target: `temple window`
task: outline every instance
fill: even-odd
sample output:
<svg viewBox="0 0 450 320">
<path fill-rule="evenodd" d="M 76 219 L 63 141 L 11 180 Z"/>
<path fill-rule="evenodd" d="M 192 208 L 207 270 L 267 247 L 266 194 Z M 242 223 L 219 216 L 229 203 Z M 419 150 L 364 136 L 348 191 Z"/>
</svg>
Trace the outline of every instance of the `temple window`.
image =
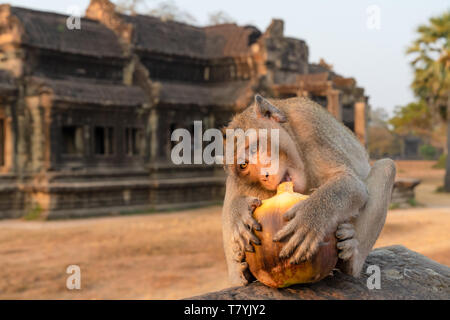
<svg viewBox="0 0 450 320">
<path fill-rule="evenodd" d="M 344 104 L 343 107 L 342 118 L 343 124 L 349 128 L 350 130 L 354 132 L 355 130 L 354 108 L 353 104 Z"/>
<path fill-rule="evenodd" d="M 316 95 L 312 94 L 310 98 L 315 102 L 322 106 L 322 107 L 327 108 L 328 101 L 326 96 L 320 95 Z"/>
<path fill-rule="evenodd" d="M 75 126 L 63 126 L 62 130 L 63 154 L 74 155 L 82 155 L 84 150 L 83 137 L 83 128 Z"/>
<path fill-rule="evenodd" d="M 236 72 L 235 67 L 236 66 L 232 65 L 230 67 L 230 75 L 231 79 L 234 79 L 236 75 Z"/>
<path fill-rule="evenodd" d="M 204 80 L 208 81 L 210 76 L 210 69 L 209 67 L 205 67 L 204 72 Z"/>
<path fill-rule="evenodd" d="M 179 142 L 177 141 L 172 141 L 171 138 L 172 134 L 177 128 L 177 124 L 175 123 L 171 123 L 169 126 L 169 136 L 170 146 L 170 150 L 174 148 L 173 147 Z"/>
<path fill-rule="evenodd" d="M 125 149 L 126 153 L 128 156 L 137 155 L 141 154 L 142 131 L 141 129 L 135 128 L 126 128 L 125 131 Z"/>
<path fill-rule="evenodd" d="M 95 145 L 95 154 L 100 155 L 110 155 L 114 154 L 114 129 L 111 127 L 95 127 L 94 133 Z"/>
</svg>

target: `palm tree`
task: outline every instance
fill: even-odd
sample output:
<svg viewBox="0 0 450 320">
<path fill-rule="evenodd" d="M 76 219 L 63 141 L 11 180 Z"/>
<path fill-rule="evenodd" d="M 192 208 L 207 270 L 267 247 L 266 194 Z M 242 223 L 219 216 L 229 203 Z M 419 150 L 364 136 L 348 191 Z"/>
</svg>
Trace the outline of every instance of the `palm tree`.
<svg viewBox="0 0 450 320">
<path fill-rule="evenodd" d="M 434 122 L 447 120 L 447 154 L 450 153 L 450 10 L 439 16 L 430 18 L 428 24 L 419 26 L 417 29 L 419 36 L 407 50 L 407 54 L 414 56 L 411 64 L 414 69 L 414 79 L 411 86 L 416 96 L 425 101 L 432 114 Z M 446 173 L 444 181 L 444 187 L 445 191 L 450 192 L 450 155 L 447 155 Z"/>
</svg>

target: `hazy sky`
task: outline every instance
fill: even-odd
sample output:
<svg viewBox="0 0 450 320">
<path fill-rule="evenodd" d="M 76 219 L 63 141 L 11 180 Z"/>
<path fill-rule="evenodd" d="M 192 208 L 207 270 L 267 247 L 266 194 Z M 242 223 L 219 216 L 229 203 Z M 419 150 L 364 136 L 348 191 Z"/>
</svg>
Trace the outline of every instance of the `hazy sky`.
<svg viewBox="0 0 450 320">
<path fill-rule="evenodd" d="M 360 85 L 365 88 L 373 108 L 382 107 L 391 113 L 395 106 L 409 103 L 413 98 L 409 85 L 412 79 L 412 73 L 405 54 L 406 48 L 415 37 L 415 29 L 419 24 L 427 22 L 428 18 L 450 8 L 449 0 L 421 0 L 409 1 L 391 0 L 379 1 L 349 0 L 335 1 L 331 0 L 303 1 L 271 0 L 228 0 L 224 1 L 202 0 L 173 0 L 177 6 L 187 11 L 197 19 L 199 24 L 207 24 L 209 13 L 221 10 L 225 12 L 239 24 L 252 24 L 264 31 L 273 17 L 285 20 L 285 35 L 306 40 L 310 54 L 310 62 L 318 61 L 322 57 L 334 66 L 334 70 L 342 75 L 355 77 Z M 66 13 L 69 7 L 77 6 L 84 12 L 90 0 L 18 0 L 9 2 L 14 5 L 42 10 Z M 370 6 L 379 7 L 379 29 L 366 27 L 368 20 L 374 22 L 374 14 L 367 11 Z M 155 6 L 161 1 L 147 0 L 149 8 Z"/>
</svg>

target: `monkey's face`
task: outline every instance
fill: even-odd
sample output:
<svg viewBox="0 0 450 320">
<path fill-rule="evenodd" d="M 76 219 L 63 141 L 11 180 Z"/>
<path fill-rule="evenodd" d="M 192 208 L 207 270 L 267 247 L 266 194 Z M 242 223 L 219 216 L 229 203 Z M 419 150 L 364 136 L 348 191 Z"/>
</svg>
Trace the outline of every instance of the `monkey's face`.
<svg viewBox="0 0 450 320">
<path fill-rule="evenodd" d="M 236 163 L 234 166 L 234 171 L 239 178 L 244 182 L 251 185 L 258 185 L 264 189 L 270 191 L 276 191 L 278 185 L 283 182 L 292 181 L 294 185 L 294 191 L 301 193 L 306 193 L 306 180 L 302 163 L 292 161 L 286 153 L 280 150 L 278 157 L 274 157 L 273 158 L 269 147 L 266 152 L 262 152 L 255 146 L 247 147 L 244 154 L 246 155 L 245 159 L 237 159 Z"/>
<path fill-rule="evenodd" d="M 244 143 L 238 144 L 236 157 L 232 166 L 232 172 L 244 183 L 269 191 L 276 191 L 277 186 L 281 183 L 287 181 L 293 181 L 295 191 L 304 194 L 307 190 L 307 181 L 304 164 L 293 138 L 289 132 L 282 124 L 288 125 L 289 120 L 286 114 L 269 101 L 256 94 L 254 104 L 233 118 L 227 129 L 239 129 L 246 132 L 252 129 L 257 130 L 264 129 L 267 133 L 266 140 L 260 144 L 260 135 L 254 136 L 249 135 L 250 139 Z M 277 154 L 271 154 L 272 150 L 271 144 L 272 132 L 275 128 L 279 135 L 277 139 L 278 148 L 275 148 Z M 266 146 L 265 150 L 260 150 L 261 146 Z M 223 152 L 227 155 L 227 147 Z M 238 152 L 242 149 L 246 150 L 243 152 Z"/>
</svg>

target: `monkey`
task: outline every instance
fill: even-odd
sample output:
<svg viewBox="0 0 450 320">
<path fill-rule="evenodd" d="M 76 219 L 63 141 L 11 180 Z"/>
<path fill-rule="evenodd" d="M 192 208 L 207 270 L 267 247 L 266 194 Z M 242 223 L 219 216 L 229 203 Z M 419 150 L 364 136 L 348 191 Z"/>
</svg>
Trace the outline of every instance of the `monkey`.
<svg viewBox="0 0 450 320">
<path fill-rule="evenodd" d="M 268 161 L 249 162 L 248 158 L 253 152 L 262 157 L 260 150 L 249 143 L 244 144 L 246 158 L 224 165 L 226 176 L 225 195 L 222 212 L 222 231 L 224 248 L 230 282 L 235 285 L 247 285 L 254 279 L 245 260 L 245 251 L 253 252 L 260 241 L 253 231 L 261 231 L 261 226 L 253 216 L 253 211 L 261 205 L 261 201 L 275 195 L 277 186 L 283 181 L 292 181 L 295 192 L 311 195 L 307 199 L 294 205 L 282 216 L 287 223 L 273 236 L 273 241 L 283 241 L 280 258 L 289 259 L 290 263 L 298 264 L 312 257 L 327 233 L 333 232 L 337 240 L 338 260 L 337 269 L 354 277 L 359 277 L 364 263 L 384 225 L 396 173 L 395 163 L 390 159 L 377 160 L 371 167 L 366 150 L 351 131 L 320 105 L 305 97 L 297 97 L 285 99 L 267 99 L 257 94 L 252 104 L 243 111 L 233 117 L 225 129 L 268 129 L 279 129 L 278 170 L 271 172 L 264 172 Z M 225 148 L 224 154 L 230 151 Z"/>
</svg>

